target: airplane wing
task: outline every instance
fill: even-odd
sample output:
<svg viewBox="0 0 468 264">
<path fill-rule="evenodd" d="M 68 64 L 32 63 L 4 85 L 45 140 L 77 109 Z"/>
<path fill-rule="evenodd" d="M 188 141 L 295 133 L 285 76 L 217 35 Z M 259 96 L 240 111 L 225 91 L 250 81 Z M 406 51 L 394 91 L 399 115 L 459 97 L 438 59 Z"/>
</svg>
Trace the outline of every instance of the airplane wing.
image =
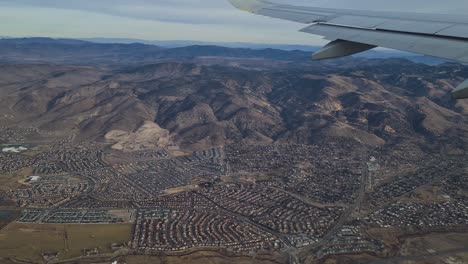
<svg viewBox="0 0 468 264">
<path fill-rule="evenodd" d="M 468 63 L 468 16 L 440 14 L 432 14 L 401 12 L 368 11 L 360 10 L 308 7 L 295 6 L 275 3 L 263 0 L 229 0 L 234 6 L 242 10 L 265 16 L 307 24 L 301 31 L 307 33 L 320 35 L 331 42 L 313 55 L 313 59 L 324 59 L 340 57 L 350 55 L 371 49 L 379 46 L 443 58 Z M 455 99 L 468 98 L 468 81 L 464 81 L 453 93 Z"/>
</svg>

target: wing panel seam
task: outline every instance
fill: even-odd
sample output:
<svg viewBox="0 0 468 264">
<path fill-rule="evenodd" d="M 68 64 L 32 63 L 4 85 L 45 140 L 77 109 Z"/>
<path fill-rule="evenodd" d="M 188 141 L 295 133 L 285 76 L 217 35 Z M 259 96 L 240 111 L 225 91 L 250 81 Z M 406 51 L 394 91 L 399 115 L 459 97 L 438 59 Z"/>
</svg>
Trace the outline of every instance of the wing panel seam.
<svg viewBox="0 0 468 264">
<path fill-rule="evenodd" d="M 468 37 L 466 38 L 453 36 L 439 35 L 435 35 L 438 33 L 430 34 L 424 33 L 412 32 L 393 30 L 382 29 L 373 27 L 374 28 L 356 27 L 357 26 L 344 25 L 320 22 L 318 22 L 314 24 L 317 25 L 330 26 L 334 27 L 345 28 L 363 30 L 381 32 L 400 33 L 398 34 L 414 35 L 430 37 L 443 39 L 447 39 L 458 40 L 467 41 Z M 442 31 L 453 26 L 453 25 L 450 26 L 440 31 Z"/>
</svg>

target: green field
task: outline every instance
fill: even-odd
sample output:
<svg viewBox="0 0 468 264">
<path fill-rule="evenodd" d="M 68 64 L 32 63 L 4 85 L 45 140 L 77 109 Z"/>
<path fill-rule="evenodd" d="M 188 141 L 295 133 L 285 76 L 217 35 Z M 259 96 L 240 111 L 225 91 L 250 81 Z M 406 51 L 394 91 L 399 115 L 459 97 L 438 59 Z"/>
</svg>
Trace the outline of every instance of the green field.
<svg viewBox="0 0 468 264">
<path fill-rule="evenodd" d="M 13 223 L 0 232 L 0 256 L 5 257 L 10 257 L 21 260 L 32 261 L 42 261 L 42 252 L 58 252 L 60 261 L 81 256 L 82 249 L 87 248 L 98 248 L 100 253 L 111 253 L 110 245 L 113 243 L 126 243 L 130 241 L 132 236 L 132 224 L 107 224 L 85 225 L 55 225 L 23 224 Z"/>
</svg>

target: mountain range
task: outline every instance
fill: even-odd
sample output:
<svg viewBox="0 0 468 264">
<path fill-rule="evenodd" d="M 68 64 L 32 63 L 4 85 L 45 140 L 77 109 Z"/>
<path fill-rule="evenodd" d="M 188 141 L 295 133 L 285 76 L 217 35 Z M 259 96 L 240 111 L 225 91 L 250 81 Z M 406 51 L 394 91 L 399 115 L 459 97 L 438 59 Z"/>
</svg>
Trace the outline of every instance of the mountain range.
<svg viewBox="0 0 468 264">
<path fill-rule="evenodd" d="M 311 62 L 311 53 L 316 51 L 321 47 L 315 46 L 250 44 L 246 43 L 219 43 L 184 41 L 151 41 L 127 39 L 113 39 L 99 38 L 79 40 L 75 39 L 29 38 L 1 38 L 0 43 L 0 63 L 7 63 L 26 62 L 31 63 L 88 64 L 125 64 L 152 63 L 163 60 L 188 60 L 198 57 L 208 57 L 251 58 L 275 60 L 293 62 Z M 434 65 L 446 62 L 446 60 L 397 51 L 383 50 L 372 50 L 356 55 L 357 58 L 405 58 L 414 62 Z"/>
<path fill-rule="evenodd" d="M 456 84 L 468 77 L 468 68 L 459 64 L 447 63 L 436 66 L 415 63 L 405 59 L 382 59 L 348 58 L 326 62 L 310 62 L 308 52 L 271 50 L 259 50 L 206 46 L 196 46 L 168 49 L 142 44 L 98 44 L 81 41 L 38 39 L 25 41 L 3 40 L 0 44 L 2 66 L 0 72 L 0 123 L 4 126 L 15 126 L 19 124 L 36 127 L 41 131 L 60 133 L 73 133 L 83 139 L 90 139 L 110 143 L 117 149 L 128 150 L 174 146 L 189 150 L 200 149 L 240 142 L 262 143 L 283 142 L 307 144 L 330 140 L 354 140 L 368 146 L 376 147 L 404 142 L 415 142 L 422 145 L 441 142 L 463 151 L 466 147 L 468 132 L 467 118 L 468 102 L 452 100 L 449 94 Z"/>
</svg>

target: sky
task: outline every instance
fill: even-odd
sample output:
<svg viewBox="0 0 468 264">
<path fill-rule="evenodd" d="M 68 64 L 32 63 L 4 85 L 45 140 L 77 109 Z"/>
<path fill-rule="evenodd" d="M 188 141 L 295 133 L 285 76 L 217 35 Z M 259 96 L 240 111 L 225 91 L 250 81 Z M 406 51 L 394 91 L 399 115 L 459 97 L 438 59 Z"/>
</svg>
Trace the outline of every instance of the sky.
<svg viewBox="0 0 468 264">
<path fill-rule="evenodd" d="M 220 42 L 248 42 L 252 43 L 316 45 L 325 43 L 320 37 L 298 32 L 305 25 L 251 14 L 235 9 L 225 0 L 0 0 L 0 36 L 17 37 L 38 37 L 77 38 L 105 37 L 110 38 L 130 38 L 150 40 L 186 40 Z M 446 1 L 434 0 L 391 0 L 364 0 L 275 0 L 280 3 L 341 8 L 402 11 L 437 13 L 466 13 L 468 9 L 468 0 L 450 0 Z"/>
</svg>

